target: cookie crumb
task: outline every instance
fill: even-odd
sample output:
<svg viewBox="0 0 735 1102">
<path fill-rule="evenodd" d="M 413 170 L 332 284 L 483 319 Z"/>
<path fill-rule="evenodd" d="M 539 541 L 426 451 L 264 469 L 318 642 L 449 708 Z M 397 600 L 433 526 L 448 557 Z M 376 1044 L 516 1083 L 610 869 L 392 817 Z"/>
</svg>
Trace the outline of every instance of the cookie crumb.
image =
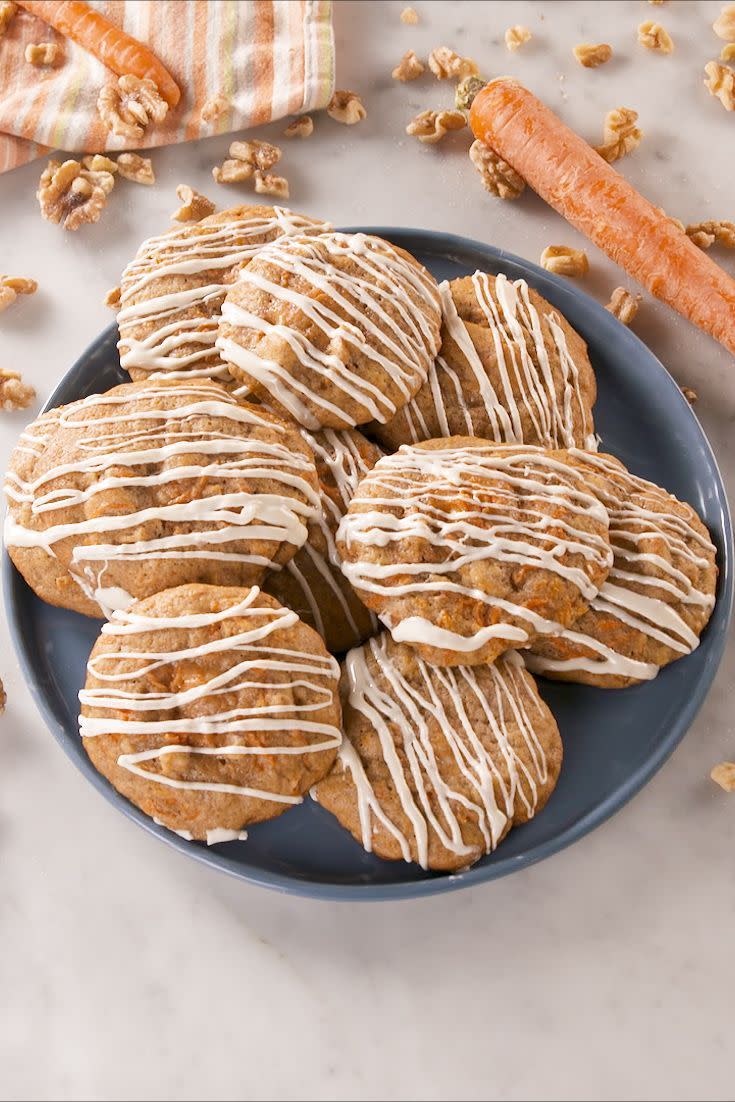
<svg viewBox="0 0 735 1102">
<path fill-rule="evenodd" d="M 638 42 L 650 51 L 659 52 L 666 54 L 671 54 L 675 48 L 672 38 L 661 24 L 649 20 L 642 23 L 638 26 Z"/>
<path fill-rule="evenodd" d="M 642 297 L 640 293 L 633 295 L 622 287 L 617 287 L 612 293 L 610 300 L 605 308 L 623 324 L 629 326 L 637 315 Z"/>
<path fill-rule="evenodd" d="M 735 42 L 735 5 L 731 4 L 726 6 L 722 9 L 720 14 L 713 24 L 712 28 L 716 35 L 727 42 Z"/>
<path fill-rule="evenodd" d="M 150 158 L 143 157 L 135 153 L 124 152 L 119 154 L 117 161 L 117 168 L 120 175 L 126 179 L 142 185 L 149 186 L 155 184 L 155 176 Z"/>
<path fill-rule="evenodd" d="M 735 223 L 728 221 L 720 221 L 710 220 L 687 226 L 685 232 L 699 248 L 706 250 L 716 243 L 727 248 L 735 248 Z"/>
<path fill-rule="evenodd" d="M 201 119 L 207 123 L 213 123 L 217 121 L 230 109 L 231 105 L 229 98 L 222 93 L 218 93 L 206 101 L 202 107 L 201 112 Z"/>
<path fill-rule="evenodd" d="M 0 368 L 0 408 L 6 411 L 11 411 L 26 408 L 34 401 L 36 394 L 34 387 L 24 382 L 19 373 Z"/>
<path fill-rule="evenodd" d="M 406 133 L 411 136 L 415 136 L 423 143 L 435 144 L 443 138 L 448 131 L 461 129 L 468 124 L 464 113 L 454 110 L 435 111 L 428 110 L 420 113 L 412 119 L 406 127 Z"/>
<path fill-rule="evenodd" d="M 283 133 L 287 139 L 299 138 L 304 139 L 310 137 L 314 130 L 314 123 L 312 118 L 309 114 L 296 117 L 286 128 Z"/>
<path fill-rule="evenodd" d="M 698 393 L 692 388 L 688 386 L 681 386 L 680 388 L 681 392 L 686 399 L 690 404 L 695 404 L 698 400 Z"/>
<path fill-rule="evenodd" d="M 586 254 L 583 250 L 579 250 L 564 246 L 556 246 L 552 245 L 545 248 L 541 254 L 540 261 L 542 267 L 553 273 L 575 278 L 583 276 L 589 271 L 589 262 Z"/>
<path fill-rule="evenodd" d="M 392 71 L 392 78 L 397 81 L 406 82 L 414 80 L 421 76 L 425 71 L 425 67 L 413 50 L 408 50 L 403 56 L 400 62 Z"/>
<path fill-rule="evenodd" d="M 735 70 L 721 64 L 716 61 L 710 61 L 705 66 L 706 79 L 704 83 L 711 95 L 718 98 L 726 110 L 731 111 L 735 110 Z"/>
<path fill-rule="evenodd" d="M 26 61 L 36 67 L 45 68 L 50 68 L 58 66 L 63 61 L 63 49 L 59 44 L 51 42 L 52 43 L 26 44 L 24 55 Z"/>
<path fill-rule="evenodd" d="M 631 152 L 640 144 L 644 133 L 637 127 L 638 113 L 632 109 L 620 107 L 609 111 L 604 120 L 603 145 L 595 147 L 597 153 L 610 163 L 619 159 Z"/>
<path fill-rule="evenodd" d="M 214 213 L 216 209 L 216 204 L 199 192 L 187 185 L 179 184 L 176 189 L 177 196 L 183 205 L 171 215 L 172 220 L 180 222 L 197 222 Z"/>
<path fill-rule="evenodd" d="M 149 79 L 126 74 L 120 77 L 116 83 L 104 86 L 100 91 L 97 102 L 97 111 L 106 128 L 116 135 L 130 141 L 142 138 L 146 129 L 151 122 L 162 122 L 168 111 L 168 105 L 165 99 L 161 96 L 155 83 Z"/>
<path fill-rule="evenodd" d="M 354 125 L 367 118 L 367 112 L 359 95 L 349 90 L 336 90 L 326 108 L 328 115 L 336 121 L 345 125 Z"/>
<path fill-rule="evenodd" d="M 488 192 L 502 199 L 512 200 L 518 197 L 525 188 L 525 182 L 519 174 L 506 162 L 484 143 L 478 139 L 472 143 L 469 152 L 469 157 L 480 175 L 483 185 Z"/>
<path fill-rule="evenodd" d="M 120 304 L 121 296 L 121 287 L 117 286 L 108 291 L 103 300 L 103 305 L 115 310 L 117 310 Z"/>
<path fill-rule="evenodd" d="M 731 762 L 721 762 L 712 769 L 710 775 L 711 779 L 717 784 L 726 792 L 730 793 L 735 792 L 735 763 Z"/>
<path fill-rule="evenodd" d="M 419 16 L 415 9 L 411 7 L 407 7 L 400 12 L 400 21 L 407 25 L 416 25 L 419 21 Z"/>
<path fill-rule="evenodd" d="M 514 25 L 507 29 L 504 36 L 506 48 L 511 52 L 515 52 L 533 37 L 528 27 L 521 25 Z"/>
<path fill-rule="evenodd" d="M 428 58 L 428 65 L 431 71 L 438 80 L 454 79 L 460 81 L 479 74 L 479 67 L 473 59 L 459 56 L 452 48 L 442 46 L 431 51 Z"/>
<path fill-rule="evenodd" d="M 603 43 L 596 44 L 582 43 L 573 47 L 573 54 L 577 61 L 585 68 L 595 68 L 609 61 L 612 55 L 612 48 L 609 44 Z"/>
</svg>

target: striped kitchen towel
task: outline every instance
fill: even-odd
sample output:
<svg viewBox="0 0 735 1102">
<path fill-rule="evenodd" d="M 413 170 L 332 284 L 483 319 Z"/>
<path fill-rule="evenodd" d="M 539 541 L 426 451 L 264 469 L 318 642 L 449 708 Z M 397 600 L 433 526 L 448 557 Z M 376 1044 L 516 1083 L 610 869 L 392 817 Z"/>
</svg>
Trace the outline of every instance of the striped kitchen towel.
<svg viewBox="0 0 735 1102">
<path fill-rule="evenodd" d="M 149 46 L 175 78 L 182 91 L 181 101 L 162 123 L 148 128 L 143 138 L 131 144 L 107 132 L 97 115 L 96 102 L 101 86 L 117 79 L 98 60 L 23 9 L 19 9 L 0 40 L 0 172 L 11 169 L 53 149 L 90 152 L 159 146 L 252 127 L 288 115 L 326 107 L 334 88 L 334 50 L 330 0 L 91 0 L 90 4 L 131 35 Z M 64 49 L 65 61 L 55 69 L 37 69 L 24 58 L 27 43 L 59 42 Z M 205 123 L 200 116 L 205 103 L 220 92 L 229 102 L 228 110 L 214 123 Z"/>
</svg>

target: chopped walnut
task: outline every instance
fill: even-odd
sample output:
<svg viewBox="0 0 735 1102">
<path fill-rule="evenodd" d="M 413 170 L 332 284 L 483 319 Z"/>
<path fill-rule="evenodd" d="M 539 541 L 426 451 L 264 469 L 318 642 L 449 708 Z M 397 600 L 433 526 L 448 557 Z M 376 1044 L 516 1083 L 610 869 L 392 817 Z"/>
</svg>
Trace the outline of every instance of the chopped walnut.
<svg viewBox="0 0 735 1102">
<path fill-rule="evenodd" d="M 686 386 L 681 386 L 680 388 L 681 392 L 686 399 L 690 404 L 695 404 L 698 400 L 698 394 L 693 388 Z"/>
<path fill-rule="evenodd" d="M 221 166 L 214 166 L 212 170 L 213 177 L 216 182 L 225 184 L 241 182 L 251 179 L 254 175 L 255 169 L 253 165 L 249 163 L 234 159 L 226 159 Z"/>
<path fill-rule="evenodd" d="M 661 24 L 649 20 L 640 24 L 638 28 L 638 42 L 649 50 L 669 54 L 673 52 L 674 44 L 671 37 Z"/>
<path fill-rule="evenodd" d="M 478 75 L 479 69 L 475 61 L 469 58 L 459 56 L 455 51 L 448 47 L 442 46 L 431 51 L 428 58 L 428 64 L 431 71 L 438 80 L 452 79 L 463 80 L 469 77 Z"/>
<path fill-rule="evenodd" d="M 58 65 L 62 62 L 64 56 L 62 47 L 56 43 L 46 43 L 34 44 L 28 43 L 24 53 L 25 61 L 37 67 L 54 67 Z"/>
<path fill-rule="evenodd" d="M 448 130 L 459 130 L 468 124 L 463 112 L 446 110 L 439 112 L 428 110 L 417 115 L 406 127 L 406 134 L 418 137 L 419 141 L 430 144 L 434 144 L 441 140 Z"/>
<path fill-rule="evenodd" d="M 619 159 L 636 148 L 640 143 L 643 135 L 641 130 L 635 125 L 638 118 L 637 112 L 631 109 L 620 107 L 607 113 L 604 123 L 604 145 L 596 147 L 596 151 L 609 163 Z"/>
<path fill-rule="evenodd" d="M 176 191 L 177 196 L 182 203 L 181 207 L 172 214 L 172 219 L 179 222 L 197 222 L 215 212 L 216 204 L 194 189 L 186 185 L 178 185 Z"/>
<path fill-rule="evenodd" d="M 610 301 L 605 308 L 626 326 L 630 325 L 636 316 L 642 299 L 642 294 L 632 294 L 622 287 L 617 287 L 612 293 Z"/>
<path fill-rule="evenodd" d="M 133 182 L 148 186 L 155 184 L 155 176 L 150 158 L 143 157 L 135 153 L 123 152 L 117 157 L 117 166 L 120 176 Z"/>
<path fill-rule="evenodd" d="M 60 223 L 68 230 L 77 230 L 83 223 L 93 223 L 98 220 L 106 203 L 108 195 L 114 185 L 114 176 L 107 172 L 96 172 L 85 169 L 79 162 L 71 159 L 61 163 L 51 159 L 42 173 L 37 194 L 43 217 L 51 222 Z"/>
<path fill-rule="evenodd" d="M 485 87 L 487 82 L 478 76 L 471 76 L 460 81 L 455 90 L 455 108 L 459 110 L 469 111 L 475 98 L 481 89 Z"/>
<path fill-rule="evenodd" d="M 15 295 L 30 295 L 35 293 L 38 288 L 38 284 L 36 280 L 25 277 L 18 277 L 0 276 L 0 287 L 12 290 Z"/>
<path fill-rule="evenodd" d="M 336 90 L 327 106 L 327 114 L 335 120 L 346 125 L 353 125 L 365 119 L 368 114 L 359 96 L 354 92 L 347 90 Z"/>
<path fill-rule="evenodd" d="M 514 25 L 506 30 L 504 35 L 506 47 L 509 51 L 514 52 L 531 39 L 532 36 L 530 31 L 526 26 L 520 25 Z"/>
<path fill-rule="evenodd" d="M 722 762 L 713 768 L 710 774 L 712 780 L 728 793 L 735 792 L 735 763 L 731 762 Z"/>
<path fill-rule="evenodd" d="M 409 50 L 403 56 L 400 62 L 392 71 L 392 78 L 402 82 L 406 82 L 414 80 L 421 76 L 425 71 L 425 66 L 418 58 L 413 50 Z"/>
<path fill-rule="evenodd" d="M 735 223 L 728 221 L 706 221 L 696 224 L 692 224 L 686 227 L 686 233 L 697 246 L 706 250 L 716 243 L 728 248 L 735 248 Z"/>
<path fill-rule="evenodd" d="M 416 25 L 419 21 L 418 13 L 411 6 L 401 10 L 400 17 L 401 22 L 408 25 Z"/>
<path fill-rule="evenodd" d="M 573 53 L 576 59 L 583 67 L 590 68 L 595 68 L 609 61 L 612 55 L 612 47 L 608 44 L 602 43 L 596 44 L 582 43 L 573 47 Z"/>
<path fill-rule="evenodd" d="M 540 260 L 542 267 L 553 273 L 573 277 L 579 277 L 585 275 L 589 269 L 589 263 L 585 252 L 564 246 L 548 246 L 543 250 Z"/>
<path fill-rule="evenodd" d="M 705 84 L 710 94 L 718 98 L 727 111 L 735 110 L 735 70 L 711 60 L 705 66 L 706 79 Z"/>
<path fill-rule="evenodd" d="M 285 137 L 289 139 L 298 138 L 304 139 L 310 137 L 314 130 L 314 123 L 311 115 L 303 115 L 296 118 L 288 125 L 283 133 Z"/>
<path fill-rule="evenodd" d="M 0 368 L 0 408 L 6 411 L 27 408 L 36 397 L 36 393 L 34 387 L 22 381 L 19 373 Z"/>
<path fill-rule="evenodd" d="M 103 301 L 104 305 L 112 309 L 117 310 L 120 305 L 121 295 L 121 286 L 116 286 L 108 291 Z"/>
<path fill-rule="evenodd" d="M 735 5 L 731 4 L 723 8 L 720 14 L 713 24 L 712 27 L 716 35 L 727 42 L 735 42 Z"/>
<path fill-rule="evenodd" d="M 478 139 L 471 146 L 469 152 L 470 158 L 480 175 L 485 189 L 492 194 L 504 199 L 512 200 L 518 197 L 523 191 L 525 187 L 525 183 L 521 176 L 489 147 Z"/>
<path fill-rule="evenodd" d="M 250 164 L 253 168 L 267 171 L 281 159 L 282 153 L 280 148 L 268 142 L 253 139 L 248 141 L 233 141 L 229 148 L 229 157 Z"/>
<path fill-rule="evenodd" d="M 83 166 L 90 171 L 96 172 L 103 171 L 112 174 L 116 173 L 118 169 L 117 163 L 112 159 L 102 154 L 85 155 L 82 159 Z"/>
<path fill-rule="evenodd" d="M 17 11 L 17 4 L 12 0 L 3 0 L 0 3 L 0 36 L 1 38 L 4 34 Z"/>
<path fill-rule="evenodd" d="M 722 49 L 720 56 L 720 61 L 727 62 L 735 61 L 735 42 L 731 43 L 727 43 Z"/>
<path fill-rule="evenodd" d="M 104 124 L 116 135 L 128 140 L 140 139 L 150 122 L 162 122 L 168 112 L 168 105 L 159 92 L 154 81 L 127 74 L 120 77 L 116 84 L 105 85 L 100 92 L 97 102 L 98 112 Z"/>
<path fill-rule="evenodd" d="M 231 105 L 230 100 L 223 93 L 218 93 L 205 102 L 201 110 L 201 119 L 205 122 L 210 123 L 215 122 L 230 109 Z"/>
<path fill-rule="evenodd" d="M 254 176 L 256 193 L 273 195 L 285 199 L 289 198 L 289 186 L 286 178 L 272 173 L 256 170 Z"/>
</svg>

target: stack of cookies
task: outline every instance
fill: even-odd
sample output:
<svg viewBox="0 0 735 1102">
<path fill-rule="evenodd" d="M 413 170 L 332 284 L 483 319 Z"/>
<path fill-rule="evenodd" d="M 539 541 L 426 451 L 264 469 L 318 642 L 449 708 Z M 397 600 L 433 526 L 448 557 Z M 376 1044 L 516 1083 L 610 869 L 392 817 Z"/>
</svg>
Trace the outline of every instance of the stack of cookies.
<svg viewBox="0 0 735 1102">
<path fill-rule="evenodd" d="M 526 282 L 480 272 L 439 285 L 409 253 L 373 235 L 336 233 L 326 224 L 277 207 L 240 207 L 145 242 L 123 275 L 119 315 L 121 363 L 133 381 L 44 414 L 22 434 L 7 477 L 6 546 L 18 570 L 42 600 L 106 620 L 90 656 L 79 727 L 90 759 L 118 790 L 156 821 L 189 839 L 211 843 L 243 838 L 249 825 L 280 815 L 309 793 L 371 853 L 437 870 L 461 870 L 494 849 L 511 828 L 541 811 L 556 786 L 563 745 L 554 717 L 539 695 L 532 673 L 609 688 L 635 685 L 695 648 L 713 608 L 717 570 L 711 537 L 692 508 L 598 451 L 592 413 L 597 388 L 584 341 Z"/>
</svg>

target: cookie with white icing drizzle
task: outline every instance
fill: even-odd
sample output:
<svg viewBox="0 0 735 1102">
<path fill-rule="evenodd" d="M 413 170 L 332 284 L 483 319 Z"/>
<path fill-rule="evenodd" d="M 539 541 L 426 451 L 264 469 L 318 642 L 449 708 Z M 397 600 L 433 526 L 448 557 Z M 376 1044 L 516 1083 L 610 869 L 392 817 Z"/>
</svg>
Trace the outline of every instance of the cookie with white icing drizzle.
<svg viewBox="0 0 735 1102">
<path fill-rule="evenodd" d="M 239 401 L 216 382 L 165 379 L 124 385 L 44 413 L 23 433 L 13 455 L 5 486 L 8 508 L 4 542 L 13 561 L 32 589 L 47 602 L 98 617 L 167 587 L 197 581 L 231 586 L 259 583 L 269 566 L 285 563 L 307 539 L 308 524 L 321 510 L 314 456 L 296 428 L 273 414 Z"/>
<path fill-rule="evenodd" d="M 214 378 L 228 385 L 232 378 L 215 347 L 220 311 L 226 292 L 263 245 L 285 234 L 316 232 L 328 228 L 328 224 L 279 207 L 251 205 L 218 212 L 194 224 L 180 226 L 144 242 L 121 276 L 120 306 L 117 318 L 120 331 L 119 350 L 122 365 L 134 381 L 163 373 L 174 376 Z"/>
<path fill-rule="evenodd" d="M 275 817 L 301 801 L 307 790 L 330 770 L 341 741 L 338 663 L 328 655 L 320 638 L 293 613 L 255 587 L 247 589 L 192 584 L 163 591 L 117 613 L 105 624 L 90 655 L 85 686 L 80 693 L 80 731 L 86 751 L 96 768 L 127 798 L 158 822 L 187 837 L 212 842 L 238 837 L 247 825 Z"/>
<path fill-rule="evenodd" d="M 311 236 L 286 236 L 260 250 L 228 294 L 224 304 L 217 347 L 245 392 L 275 405 L 308 429 L 354 427 L 369 421 L 386 422 L 413 397 L 425 379 L 439 346 L 441 315 L 438 285 L 428 271 L 405 251 L 375 236 L 332 232 Z"/>
<path fill-rule="evenodd" d="M 600 495 L 610 516 L 610 538 L 615 558 L 610 574 L 588 609 L 573 626 L 537 640 L 525 659 L 530 669 L 547 677 L 617 689 L 654 678 L 661 667 L 694 651 L 714 607 L 717 576 L 716 550 L 707 530 L 692 507 L 652 483 L 629 473 L 617 459 L 605 454 L 592 455 L 574 451 L 569 456 L 584 470 L 605 476 Z"/>
<path fill-rule="evenodd" d="M 361 478 L 371 469 L 383 453 L 357 431 L 325 429 L 312 433 L 302 428 L 302 434 L 314 453 L 319 483 L 321 509 L 319 517 L 310 523 L 307 541 L 294 557 L 279 571 L 270 572 L 263 587 L 283 604 L 297 612 L 302 620 L 317 630 L 332 653 L 342 653 L 377 632 L 379 626 L 375 615 L 362 603 L 342 572 L 335 542 L 336 531 Z"/>
<path fill-rule="evenodd" d="M 419 392 L 387 424 L 370 426 L 377 440 L 391 451 L 401 444 L 454 435 L 470 435 L 507 443 L 528 443 L 555 448 L 582 447 L 596 449 L 592 412 L 596 396 L 596 383 L 584 340 L 555 309 L 523 280 L 510 281 L 503 273 L 495 276 L 477 270 L 474 275 L 440 283 L 443 321 L 441 350 Z"/>
<path fill-rule="evenodd" d="M 337 542 L 344 572 L 360 596 L 391 630 L 394 640 L 414 645 L 425 660 L 442 665 L 489 663 L 505 650 L 528 647 L 538 635 L 556 630 L 556 623 L 571 624 L 584 612 L 606 578 L 612 562 L 606 509 L 587 485 L 590 480 L 567 462 L 567 453 L 526 446 L 501 446 L 463 436 L 402 446 L 396 454 L 382 458 L 361 482 L 339 527 Z"/>
<path fill-rule="evenodd" d="M 386 859 L 415 861 L 425 869 L 451 871 L 465 868 L 493 850 L 513 826 L 529 820 L 544 807 L 555 786 L 562 762 L 562 744 L 556 723 L 517 653 L 510 650 L 493 665 L 441 669 L 424 662 L 411 647 L 394 643 L 385 632 L 346 656 L 342 685 L 345 735 L 334 769 L 311 793 L 319 804 L 334 814 L 367 851 Z"/>
</svg>

